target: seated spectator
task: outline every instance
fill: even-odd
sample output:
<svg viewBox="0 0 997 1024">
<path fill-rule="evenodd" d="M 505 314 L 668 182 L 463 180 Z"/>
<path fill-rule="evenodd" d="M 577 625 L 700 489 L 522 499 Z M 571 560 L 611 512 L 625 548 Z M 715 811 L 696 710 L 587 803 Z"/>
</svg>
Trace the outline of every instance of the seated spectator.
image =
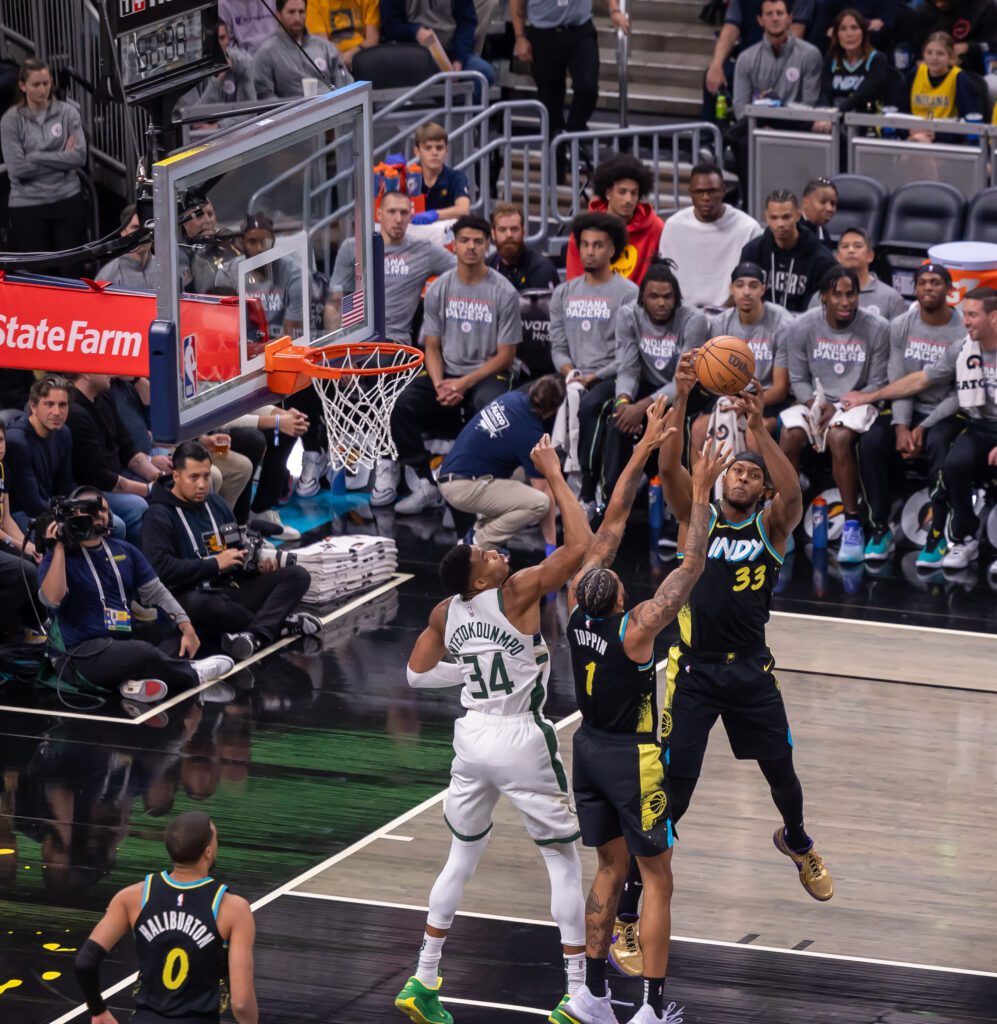
<svg viewBox="0 0 997 1024">
<path fill-rule="evenodd" d="M 876 255 L 866 232 L 860 228 L 846 228 L 842 233 L 836 251 L 838 264 L 856 272 L 860 285 L 859 307 L 890 321 L 909 310 L 910 303 L 893 288 L 880 280 L 870 269 Z M 809 307 L 814 308 L 820 304 L 820 295 L 814 294 Z"/>
<path fill-rule="evenodd" d="M 845 37 L 854 38 L 854 30 L 850 27 L 842 34 L 839 30 L 846 14 L 860 25 L 864 22 L 863 39 L 868 38 L 870 52 L 881 51 L 883 71 L 887 66 L 886 54 L 893 49 L 894 25 L 899 0 L 823 0 L 818 6 L 818 18 L 813 41 L 823 49 L 826 41 L 829 41 L 831 52 L 837 43 L 841 49 L 837 57 L 846 56 L 850 64 L 858 58 L 847 53 Z M 866 99 L 879 100 L 881 96 L 873 94 Z M 832 87 L 832 94 L 838 91 Z"/>
<path fill-rule="evenodd" d="M 9 247 L 14 252 L 42 252 L 68 250 L 81 245 L 85 239 L 86 213 L 81 198 L 81 184 L 76 171 L 86 165 L 87 145 L 78 108 L 54 97 L 51 68 L 44 61 L 28 57 L 22 64 L 18 78 L 19 100 L 0 117 L 0 146 L 10 183 L 9 206 Z"/>
<path fill-rule="evenodd" d="M 952 37 L 943 32 L 934 32 L 927 39 L 922 50 L 923 62 L 907 76 L 901 99 L 901 111 L 929 120 L 965 118 L 969 114 L 977 114 L 984 118 L 981 98 L 974 84 L 961 71 Z M 928 129 L 909 132 L 909 141 L 928 143 L 935 141 L 936 134 Z M 938 137 L 939 142 L 965 143 L 965 136 L 944 134 Z"/>
<path fill-rule="evenodd" d="M 12 628 L 23 628 L 26 640 L 45 639 L 39 632 L 43 616 L 35 603 L 38 586 L 35 549 L 32 541 L 26 541 L 23 532 L 13 518 L 6 492 L 7 483 L 4 465 L 6 446 L 6 429 L 0 421 L 0 606 L 4 611 L 3 632 L 11 632 Z"/>
<path fill-rule="evenodd" d="M 474 0 L 380 0 L 381 36 L 384 41 L 416 42 L 428 48 L 437 40 L 449 59 L 454 71 L 465 70 L 482 73 L 491 86 L 497 82 L 495 67 L 474 52 L 475 39 L 478 23 Z"/>
<path fill-rule="evenodd" d="M 727 280 L 744 246 L 763 232 L 758 222 L 746 213 L 724 202 L 725 184 L 721 169 L 711 164 L 698 164 L 691 170 L 689 188 L 692 205 L 673 214 L 665 220 L 659 244 L 659 254 L 676 262 L 675 275 L 682 289 L 684 300 L 694 306 L 723 306 L 728 297 Z"/>
<path fill-rule="evenodd" d="M 636 284 L 612 270 L 627 244 L 626 227 L 620 218 L 603 212 L 593 212 L 577 216 L 571 225 L 572 237 L 582 268 L 582 274 L 567 281 L 554 290 L 549 318 L 553 366 L 567 379 L 568 384 L 576 383 L 585 389 L 578 405 L 577 455 L 572 452 L 581 466 L 581 490 L 579 499 L 590 514 L 595 511 L 597 486 L 602 470 L 602 454 L 606 420 L 615 395 L 617 318 L 621 308 L 636 300 L 639 290 Z"/>
<path fill-rule="evenodd" d="M 253 56 L 259 48 L 269 37 L 282 30 L 271 12 L 272 0 L 218 0 L 218 18 L 229 28 L 233 42 L 240 50 Z"/>
<path fill-rule="evenodd" d="M 510 282 L 517 291 L 552 289 L 560 283 L 558 271 L 551 260 L 527 246 L 525 242 L 525 227 L 522 209 L 519 205 L 511 203 L 496 203 L 491 215 L 492 235 L 495 251 L 487 264 Z"/>
<path fill-rule="evenodd" d="M 860 436 L 871 429 L 888 429 L 875 408 L 845 409 L 841 398 L 851 391 L 873 391 L 886 383 L 889 355 L 888 322 L 859 308 L 859 283 L 855 272 L 835 264 L 823 277 L 820 288 L 822 306 L 799 317 L 785 328 L 792 392 L 798 403 L 781 413 L 780 445 L 796 467 L 808 442 L 821 452 L 826 446 L 831 452 L 832 474 L 844 507 L 845 524 L 838 553 L 839 564 L 862 562 L 865 556 L 865 538 L 859 515 L 860 484 L 855 449 Z M 874 540 L 885 524 L 873 522 Z M 823 402 L 818 404 L 819 388 L 823 390 Z"/>
<path fill-rule="evenodd" d="M 202 81 L 184 95 L 178 102 L 178 107 L 189 107 L 203 105 L 250 102 L 256 99 L 253 54 L 236 44 L 229 26 L 224 20 L 219 20 L 217 28 L 217 35 L 219 46 L 228 64 L 227 68 Z M 268 24 L 276 28 L 276 23 L 267 12 Z"/>
<path fill-rule="evenodd" d="M 158 285 L 158 262 L 152 251 L 152 236 L 148 240 L 102 266 L 97 272 L 96 280 L 105 281 L 123 288 L 140 291 L 155 292 Z M 126 237 L 138 231 L 140 226 L 135 204 L 130 204 L 123 209 L 121 216 L 121 236 Z"/>
<path fill-rule="evenodd" d="M 647 411 L 656 400 L 663 397 L 670 402 L 674 397 L 674 375 L 681 354 L 704 344 L 710 336 L 708 319 L 699 309 L 684 302 L 684 295 L 672 262 L 655 258 L 642 280 L 636 302 L 625 305 L 616 314 L 615 347 L 616 384 L 614 410 L 605 441 L 604 476 L 606 496 L 611 493 L 632 453 L 634 443 L 644 427 Z"/>
<path fill-rule="evenodd" d="M 380 41 L 380 9 L 378 0 L 310 0 L 307 14 L 306 25 L 310 33 L 328 38 L 337 48 L 341 60 L 347 68 L 351 68 L 353 58 L 360 50 L 377 46 Z"/>
<path fill-rule="evenodd" d="M 475 515 L 476 521 L 464 540 L 485 550 L 501 549 L 510 538 L 547 519 L 544 541 L 552 547 L 556 542 L 555 525 L 546 481 L 533 465 L 529 453 L 547 430 L 547 423 L 552 420 L 565 397 L 565 385 L 560 375 L 547 375 L 531 383 L 528 387 L 501 395 L 476 414 L 462 430 L 439 470 L 439 488 L 446 502 L 457 510 Z M 526 477 L 525 483 L 513 478 L 520 470 Z"/>
<path fill-rule="evenodd" d="M 799 225 L 813 233 L 825 247 L 832 251 L 835 247 L 826 225 L 831 221 L 837 211 L 838 199 L 838 189 L 828 178 L 818 178 L 808 181 L 804 188 Z"/>
<path fill-rule="evenodd" d="M 66 424 L 69 412 L 71 384 L 59 376 L 46 376 L 35 382 L 30 389 L 27 414 L 12 422 L 7 429 L 7 457 L 8 487 L 14 519 L 23 531 L 27 528 L 28 521 L 48 511 L 53 497 L 67 495 L 76 487 L 72 474 L 73 437 Z"/>
<path fill-rule="evenodd" d="M 227 541 L 225 527 L 234 524 L 233 513 L 217 495 L 211 493 L 211 456 L 199 442 L 188 440 L 175 449 L 172 479 L 164 478 L 151 490 L 149 511 L 142 537 L 144 552 L 166 586 L 174 593 L 200 633 L 220 638 L 223 651 L 241 661 L 285 635 L 312 635 L 321 631 L 321 621 L 309 613 L 294 612 L 310 584 L 310 575 L 303 566 L 278 566 L 275 559 L 261 561 L 258 570 L 245 571 L 246 550 Z"/>
<path fill-rule="evenodd" d="M 589 212 L 607 213 L 620 219 L 626 227 L 628 235 L 627 244 L 615 259 L 612 270 L 638 286 L 659 246 L 663 223 L 648 203 L 641 201 L 653 190 L 654 174 L 642 161 L 626 153 L 615 155 L 602 162 L 594 171 L 592 184 L 596 194 L 589 204 Z M 575 234 L 569 237 L 566 260 L 567 279 L 577 278 L 584 270 Z"/>
<path fill-rule="evenodd" d="M 448 148 L 448 135 L 442 125 L 431 122 L 416 128 L 415 136 L 414 155 L 420 166 L 421 184 L 420 193 L 425 196 L 425 211 L 412 217 L 412 223 L 419 225 L 430 224 L 440 219 L 446 220 L 470 215 L 471 205 L 468 179 L 464 172 L 450 167 L 446 163 Z"/>
<path fill-rule="evenodd" d="M 734 77 L 735 65 L 733 58 L 741 50 L 752 47 L 761 41 L 763 34 L 759 0 L 730 0 L 726 7 L 723 25 L 715 43 L 713 53 L 705 77 L 706 92 L 714 97 L 722 88 L 727 88 Z M 797 0 L 791 6 L 791 17 L 790 32 L 799 39 L 804 37 L 814 16 L 814 0 Z M 708 120 L 713 120 L 715 106 L 709 102 L 703 116 Z"/>
<path fill-rule="evenodd" d="M 457 437 L 464 422 L 510 388 L 512 365 L 523 333 L 518 294 L 508 281 L 485 264 L 491 226 L 480 217 L 460 217 L 454 226 L 455 268 L 439 276 L 428 289 L 424 305 L 423 340 L 425 351 L 425 369 L 403 390 L 391 415 L 391 433 L 401 462 L 416 473 L 410 495 L 395 506 L 398 513 L 410 514 L 443 504 L 433 480 L 423 437 L 425 430 L 438 437 Z M 384 466 L 381 501 L 387 503 L 399 484 L 397 463 L 391 477 Z"/>
<path fill-rule="evenodd" d="M 228 262 L 242 255 L 234 246 L 231 236 L 219 235 L 216 211 L 203 189 L 193 188 L 186 191 L 182 198 L 183 212 L 181 216 L 182 236 L 178 242 L 178 260 L 183 288 L 198 294 L 209 293 L 218 274 Z"/>
<path fill-rule="evenodd" d="M 113 513 L 123 520 L 126 538 L 131 543 L 138 544 L 150 486 L 160 476 L 160 470 L 145 452 L 136 450 L 132 437 L 119 417 L 110 393 L 110 375 L 87 373 L 72 375 L 73 387 L 67 422 L 73 437 L 72 454 L 73 474 L 76 480 L 94 487 L 103 492 Z"/>
<path fill-rule="evenodd" d="M 767 275 L 765 300 L 777 303 L 792 313 L 799 313 L 805 310 L 827 271 L 834 265 L 834 258 L 812 233 L 799 227 L 799 205 L 796 196 L 788 190 L 778 190 L 767 196 L 765 210 L 766 230 L 742 248 L 739 262 L 751 262 L 761 267 Z"/>
<path fill-rule="evenodd" d="M 830 47 L 823 65 L 819 103 L 823 107 L 833 106 L 843 112 L 875 112 L 886 96 L 888 77 L 888 63 L 885 54 L 875 49 L 870 38 L 870 22 L 856 9 L 848 6 L 837 14 L 829 31 L 831 35 Z M 831 122 L 815 122 L 814 131 L 831 131 Z"/>
<path fill-rule="evenodd" d="M 818 49 L 790 32 L 791 20 L 787 0 L 761 0 L 758 20 L 765 31 L 762 40 L 742 51 L 735 65 L 733 96 L 733 110 L 736 124 L 728 136 L 735 151 L 742 196 L 748 196 L 748 123 L 744 108 L 759 99 L 778 99 L 783 105 L 794 103 L 814 107 L 819 97 L 822 60 Z"/>
<path fill-rule="evenodd" d="M 942 477 L 951 511 L 950 532 L 955 541 L 940 563 L 947 569 L 965 569 L 978 559 L 980 520 L 974 508 L 974 491 L 977 481 L 992 479 L 997 462 L 997 291 L 983 286 L 967 293 L 961 310 L 967 333 L 962 343 L 950 344 L 937 361 L 880 388 L 846 395 L 842 403 L 860 411 L 862 403 L 910 398 L 942 384 L 955 392 L 956 401 L 942 407 L 956 411 L 967 420 L 945 458 Z M 996 562 L 989 568 L 995 572 Z"/>
<path fill-rule="evenodd" d="M 224 675 L 234 667 L 232 658 L 219 656 L 192 661 L 201 643 L 186 613 L 155 574 L 142 552 L 127 542 L 109 538 L 110 513 L 105 499 L 97 489 L 81 486 L 70 496 L 94 499 L 93 536 L 77 545 L 64 543 L 57 535 L 57 524 L 51 524 L 47 535 L 51 544 L 39 568 L 41 602 L 52 612 L 53 625 L 48 638 L 57 652 L 52 658 L 61 675 L 70 669 L 96 686 L 119 687 L 123 696 L 145 702 L 163 698 L 169 686 L 191 688 Z M 133 623 L 130 609 L 133 601 L 158 609 L 169 623 Z"/>
<path fill-rule="evenodd" d="M 860 439 L 861 478 L 872 521 L 884 524 L 866 545 L 866 561 L 883 561 L 888 557 L 894 539 L 887 525 L 892 499 L 889 486 L 895 475 L 897 456 L 907 461 L 923 454 L 928 462 L 927 478 L 931 497 L 931 518 L 927 541 L 917 559 L 918 567 L 938 567 L 947 551 L 944 529 L 949 514 L 942 473 L 945 459 L 955 437 L 967 426 L 965 418 L 957 416 L 958 402 L 950 383 L 943 380 L 912 398 L 897 398 L 892 403 L 893 437 L 886 431 L 869 432 Z M 927 263 L 919 267 L 915 275 L 916 306 L 890 323 L 889 379 L 890 383 L 937 364 L 951 346 L 960 347 L 967 333 L 960 312 L 947 306 L 947 294 L 953 284 L 948 270 L 939 264 Z"/>
<path fill-rule="evenodd" d="M 727 336 L 740 338 L 750 346 L 755 362 L 755 377 L 763 387 L 763 404 L 766 427 L 775 434 L 779 415 L 791 393 L 785 330 L 793 319 L 782 306 L 765 300 L 766 276 L 761 267 L 753 263 L 746 262 L 738 265 L 731 274 L 730 295 L 734 305 L 710 319 L 710 337 Z M 703 416 L 694 424 L 691 437 L 696 450 L 701 450 L 707 431 L 707 416 Z M 726 401 L 721 397 L 719 404 L 724 407 Z"/>
<path fill-rule="evenodd" d="M 306 27 L 307 0 L 273 0 L 280 29 L 261 43 L 253 58 L 253 77 L 257 99 L 290 99 L 304 96 L 304 79 L 317 79 L 324 85 L 323 92 L 336 87 L 344 72 L 336 47 L 325 37 L 311 34 Z"/>
<path fill-rule="evenodd" d="M 942 32 L 952 37 L 956 56 L 962 68 L 981 75 L 986 73 L 984 54 L 997 52 L 997 7 L 989 0 L 929 0 L 929 2 L 914 4 L 899 4 L 897 8 L 897 41 L 909 41 L 919 50 L 933 33 Z"/>
</svg>

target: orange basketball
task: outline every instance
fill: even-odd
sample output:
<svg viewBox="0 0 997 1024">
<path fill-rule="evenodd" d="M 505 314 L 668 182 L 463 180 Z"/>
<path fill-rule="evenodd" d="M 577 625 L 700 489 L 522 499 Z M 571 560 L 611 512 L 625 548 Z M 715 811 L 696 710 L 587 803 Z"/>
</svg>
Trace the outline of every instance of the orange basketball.
<svg viewBox="0 0 997 1024">
<path fill-rule="evenodd" d="M 705 388 L 714 394 L 725 395 L 737 394 L 747 386 L 754 376 L 755 366 L 753 354 L 749 346 L 744 340 L 730 336 L 719 336 L 709 340 L 699 349 L 695 363 L 695 369 L 698 379 Z"/>
</svg>

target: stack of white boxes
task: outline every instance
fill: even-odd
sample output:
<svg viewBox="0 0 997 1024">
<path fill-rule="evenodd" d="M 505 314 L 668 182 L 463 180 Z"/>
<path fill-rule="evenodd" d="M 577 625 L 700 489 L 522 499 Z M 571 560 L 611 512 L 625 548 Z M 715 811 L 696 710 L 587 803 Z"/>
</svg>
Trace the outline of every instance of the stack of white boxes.
<svg viewBox="0 0 997 1024">
<path fill-rule="evenodd" d="M 305 604 L 323 604 L 378 585 L 386 581 L 397 571 L 398 557 L 395 541 L 389 538 L 358 535 L 328 537 L 317 543 L 294 550 L 298 564 L 306 568 L 311 575 L 311 584 L 303 599 Z"/>
</svg>

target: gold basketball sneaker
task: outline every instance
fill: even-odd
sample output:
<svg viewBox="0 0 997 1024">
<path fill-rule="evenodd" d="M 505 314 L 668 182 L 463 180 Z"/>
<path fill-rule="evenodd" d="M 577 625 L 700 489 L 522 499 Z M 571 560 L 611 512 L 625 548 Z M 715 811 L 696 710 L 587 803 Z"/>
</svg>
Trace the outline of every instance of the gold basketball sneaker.
<svg viewBox="0 0 997 1024">
<path fill-rule="evenodd" d="M 609 950 L 609 958 L 612 964 L 621 974 L 632 977 L 641 977 L 643 973 L 643 958 L 639 943 L 639 921 L 628 922 L 617 918 L 614 927 Z"/>
<path fill-rule="evenodd" d="M 821 901 L 831 900 L 834 891 L 832 878 L 822 858 L 817 852 L 814 845 L 805 853 L 798 853 L 789 848 L 785 840 L 784 829 L 779 827 L 773 837 L 774 844 L 778 850 L 794 861 L 798 869 L 801 884 L 814 899 Z"/>
</svg>

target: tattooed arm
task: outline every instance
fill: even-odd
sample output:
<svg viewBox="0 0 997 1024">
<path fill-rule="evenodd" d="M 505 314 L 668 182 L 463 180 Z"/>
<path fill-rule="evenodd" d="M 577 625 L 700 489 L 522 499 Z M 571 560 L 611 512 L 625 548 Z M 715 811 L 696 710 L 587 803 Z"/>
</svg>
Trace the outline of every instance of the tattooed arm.
<svg viewBox="0 0 997 1024">
<path fill-rule="evenodd" d="M 582 565 L 568 586 L 568 609 L 572 609 L 575 604 L 575 590 L 580 579 L 592 568 L 607 568 L 612 565 L 620 545 L 639 485 L 641 475 L 649 458 L 676 429 L 665 427 L 667 401 L 658 400 L 648 408 L 646 427 L 614 489 L 602 524 L 590 543 Z"/>
<path fill-rule="evenodd" d="M 708 440 L 692 471 L 692 505 L 682 564 L 665 579 L 653 598 L 638 605 L 631 612 L 624 637 L 624 652 L 634 661 L 643 664 L 653 656 L 655 639 L 660 631 L 675 618 L 688 599 L 705 566 L 707 544 L 710 525 L 710 496 L 715 481 L 731 461 L 726 451 L 715 451 L 713 442 Z"/>
</svg>

